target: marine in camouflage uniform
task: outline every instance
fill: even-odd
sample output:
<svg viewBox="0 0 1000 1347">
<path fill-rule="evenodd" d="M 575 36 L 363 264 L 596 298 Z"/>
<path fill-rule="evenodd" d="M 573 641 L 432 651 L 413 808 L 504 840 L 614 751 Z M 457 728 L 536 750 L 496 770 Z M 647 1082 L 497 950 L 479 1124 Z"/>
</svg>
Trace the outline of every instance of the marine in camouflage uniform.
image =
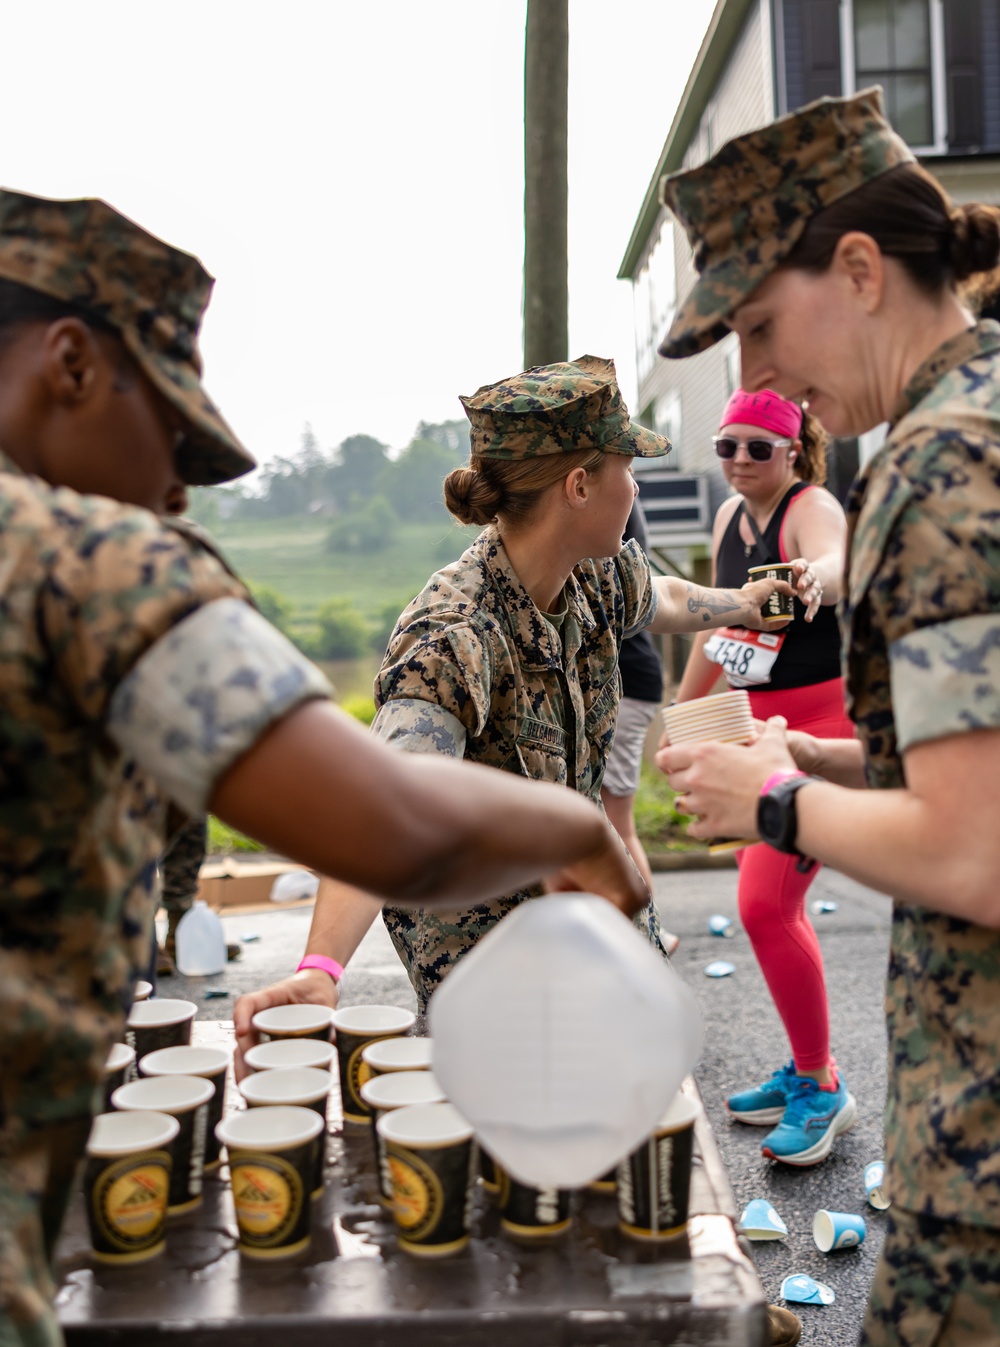
<svg viewBox="0 0 1000 1347">
<path fill-rule="evenodd" d="M 855 483 L 849 503 L 849 580 L 843 612 L 844 660 L 850 712 L 864 747 L 867 780 L 873 790 L 905 787 L 903 753 L 915 745 L 1000 723 L 1000 327 L 988 320 L 945 343 L 915 373 L 894 408 L 888 440 Z M 907 1347 L 1000 1342 L 1000 1070 L 1000 939 L 996 931 L 927 909 L 895 901 L 886 994 L 889 1059 L 886 1141 L 892 1211 L 865 1321 L 864 1342 Z M 660 197 L 680 217 L 694 246 L 700 278 L 676 318 L 660 353 L 677 358 L 706 348 L 730 330 L 724 319 L 789 255 L 813 214 L 912 155 L 883 119 L 879 90 L 869 90 L 851 99 L 826 99 L 728 144 L 701 168 L 663 180 Z"/>
<path fill-rule="evenodd" d="M 497 524 L 489 525 L 457 562 L 435 575 L 399 618 L 375 685 L 375 734 L 404 750 L 444 753 L 535 779 L 563 784 L 598 802 L 620 696 L 618 653 L 622 641 L 650 624 L 657 608 L 648 563 L 639 546 L 630 542 L 616 557 L 579 562 L 563 588 L 564 610 L 557 616 L 540 612 L 511 566 Z M 610 361 L 584 356 L 578 361 L 540 367 L 484 388 L 462 401 L 470 418 L 472 451 L 500 459 L 523 459 L 595 449 L 632 456 L 653 456 L 669 452 L 668 441 L 630 422 Z M 527 890 L 461 910 L 384 908 L 383 918 L 416 992 L 421 1012 L 440 981 L 461 957 L 512 908 L 534 894 Z M 651 901 L 635 920 L 654 942 L 658 940 L 658 919 Z"/>
<path fill-rule="evenodd" d="M 49 1262 L 110 1047 L 122 1030 L 136 975 L 149 957 L 156 860 L 165 847 L 168 803 L 201 814 L 214 783 L 274 722 L 304 700 L 329 695 L 324 679 L 248 605 L 246 591 L 195 533 L 141 509 L 30 477 L 0 451 L 0 870 L 0 1345 L 47 1347 L 62 1340 L 54 1314 Z M 41 293 L 113 331 L 187 429 L 177 462 L 188 483 L 220 482 L 250 469 L 252 460 L 201 389 L 196 335 L 212 282 L 197 260 L 149 235 L 100 201 L 53 202 L 4 191 L 0 195 L 0 278 Z"/>
</svg>

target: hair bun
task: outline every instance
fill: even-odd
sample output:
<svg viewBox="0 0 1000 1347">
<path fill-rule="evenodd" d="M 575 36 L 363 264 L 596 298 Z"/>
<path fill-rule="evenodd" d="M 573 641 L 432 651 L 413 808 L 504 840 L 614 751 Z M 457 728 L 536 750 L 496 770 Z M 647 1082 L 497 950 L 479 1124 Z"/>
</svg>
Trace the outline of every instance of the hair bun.
<svg viewBox="0 0 1000 1347">
<path fill-rule="evenodd" d="M 949 259 L 956 280 L 961 281 L 976 273 L 992 270 L 1000 261 L 1000 209 L 974 202 L 954 207 L 950 214 Z"/>
<path fill-rule="evenodd" d="M 501 493 L 479 473 L 467 467 L 453 469 L 444 480 L 444 499 L 449 512 L 462 523 L 468 525 L 484 526 L 496 517 L 501 503 Z"/>
</svg>

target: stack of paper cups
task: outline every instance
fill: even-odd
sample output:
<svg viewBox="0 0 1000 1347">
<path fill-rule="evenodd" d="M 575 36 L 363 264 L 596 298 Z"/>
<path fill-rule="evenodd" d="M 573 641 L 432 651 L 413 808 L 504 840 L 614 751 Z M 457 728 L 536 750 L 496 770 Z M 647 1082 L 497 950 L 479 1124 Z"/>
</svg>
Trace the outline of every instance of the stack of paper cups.
<svg viewBox="0 0 1000 1347">
<path fill-rule="evenodd" d="M 745 744 L 753 738 L 754 728 L 748 693 L 744 688 L 710 696 L 689 700 L 664 708 L 662 713 L 671 745 L 708 740 L 712 741 Z"/>
</svg>

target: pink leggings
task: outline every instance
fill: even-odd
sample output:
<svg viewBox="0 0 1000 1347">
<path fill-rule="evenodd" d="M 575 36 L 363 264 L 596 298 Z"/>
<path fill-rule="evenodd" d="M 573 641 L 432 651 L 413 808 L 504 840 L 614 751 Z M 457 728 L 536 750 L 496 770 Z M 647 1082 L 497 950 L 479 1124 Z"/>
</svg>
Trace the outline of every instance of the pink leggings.
<svg viewBox="0 0 1000 1347">
<path fill-rule="evenodd" d="M 740 869 L 738 895 L 740 916 L 788 1036 L 797 1072 L 813 1071 L 826 1067 L 830 1061 L 829 1018 L 823 962 L 816 933 L 805 913 L 805 896 L 820 867 L 816 864 L 804 875 L 796 869 L 797 860 L 760 843 L 736 853 Z M 853 738 L 854 726 L 845 716 L 842 680 L 836 679 L 792 690 L 750 691 L 751 707 L 758 720 L 782 714 L 791 728 L 800 729 L 822 738 Z"/>
</svg>

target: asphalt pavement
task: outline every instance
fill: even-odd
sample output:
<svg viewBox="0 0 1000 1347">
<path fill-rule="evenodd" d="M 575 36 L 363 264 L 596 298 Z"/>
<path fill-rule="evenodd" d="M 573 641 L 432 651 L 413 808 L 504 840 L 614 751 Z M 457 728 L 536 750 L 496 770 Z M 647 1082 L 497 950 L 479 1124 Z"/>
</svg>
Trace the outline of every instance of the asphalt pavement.
<svg viewBox="0 0 1000 1347">
<path fill-rule="evenodd" d="M 706 1045 L 696 1074 L 740 1210 L 754 1197 L 768 1198 L 789 1227 L 788 1239 L 751 1246 L 767 1297 L 777 1303 L 783 1277 L 802 1271 L 833 1288 L 837 1301 L 826 1307 L 792 1306 L 803 1320 L 803 1347 L 847 1347 L 857 1341 L 867 1292 L 883 1234 L 885 1215 L 867 1206 L 862 1177 L 865 1165 L 882 1154 L 881 1125 L 885 1088 L 885 1041 L 882 994 L 890 921 L 889 900 L 832 872 L 821 872 L 806 900 L 834 902 L 837 910 L 813 916 L 827 967 L 833 1050 L 859 1106 L 854 1129 L 837 1139 L 829 1159 L 813 1169 L 793 1169 L 764 1160 L 758 1149 L 765 1130 L 728 1121 L 723 1105 L 728 1094 L 768 1077 L 790 1054 L 785 1035 L 737 915 L 734 870 L 672 872 L 655 875 L 655 896 L 665 925 L 682 937 L 673 965 L 696 992 L 706 1020 Z M 199 1004 L 199 1018 L 231 1019 L 235 998 L 289 973 L 302 955 L 312 909 L 298 906 L 223 916 L 228 941 L 257 936 L 244 944 L 243 958 L 217 977 L 202 979 L 163 979 L 159 994 L 185 996 Z M 380 922 L 369 933 L 344 976 L 341 1004 L 383 1002 L 415 1008 L 412 990 Z M 863 1214 L 868 1232 L 861 1247 L 824 1256 L 812 1240 L 812 1217 L 818 1208 Z M 737 933 L 732 939 L 710 935 L 707 920 L 714 913 L 731 917 Z M 736 965 L 733 975 L 713 981 L 702 971 L 714 959 L 725 959 Z M 207 999 L 209 990 L 227 991 L 227 997 Z"/>
</svg>

